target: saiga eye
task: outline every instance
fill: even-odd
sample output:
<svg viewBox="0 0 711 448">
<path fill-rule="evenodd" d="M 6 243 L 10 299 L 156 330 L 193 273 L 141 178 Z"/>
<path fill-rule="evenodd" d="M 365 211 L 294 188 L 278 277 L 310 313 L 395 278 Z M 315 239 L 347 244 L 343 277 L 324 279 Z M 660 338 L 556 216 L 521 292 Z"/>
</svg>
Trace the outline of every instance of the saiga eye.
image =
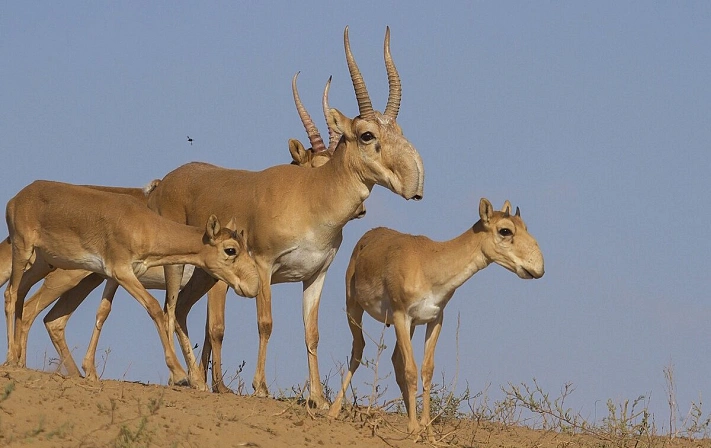
<svg viewBox="0 0 711 448">
<path fill-rule="evenodd" d="M 376 137 L 370 132 L 368 131 L 361 134 L 360 138 L 362 142 L 367 143 L 373 140 Z"/>
<path fill-rule="evenodd" d="M 510 229 L 506 228 L 503 228 L 499 230 L 499 234 L 504 237 L 510 236 L 512 235 L 512 231 Z"/>
<path fill-rule="evenodd" d="M 235 256 L 237 253 L 236 249 L 234 248 L 225 248 L 224 251 L 228 256 Z"/>
</svg>

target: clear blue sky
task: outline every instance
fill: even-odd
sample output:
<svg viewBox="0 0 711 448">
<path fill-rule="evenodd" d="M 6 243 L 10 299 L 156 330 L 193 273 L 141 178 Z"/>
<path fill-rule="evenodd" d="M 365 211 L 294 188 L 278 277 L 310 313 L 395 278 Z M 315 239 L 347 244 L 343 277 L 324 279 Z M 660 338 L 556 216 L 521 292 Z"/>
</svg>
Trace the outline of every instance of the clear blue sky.
<svg viewBox="0 0 711 448">
<path fill-rule="evenodd" d="M 673 363 L 682 415 L 692 400 L 711 399 L 709 231 L 710 208 L 711 5 L 706 2 L 639 3 L 621 2 L 473 2 L 405 4 L 388 2 L 324 3 L 168 2 L 98 3 L 8 2 L 0 14 L 0 152 L 4 167 L 0 195 L 3 204 L 25 185 L 38 178 L 85 184 L 141 186 L 186 162 L 198 160 L 229 167 L 257 170 L 288 161 L 287 139 L 307 139 L 294 109 L 289 82 L 298 70 L 301 96 L 324 133 L 319 101 L 325 80 L 333 74 L 330 104 L 351 117 L 358 111 L 343 55 L 342 30 L 349 24 L 352 47 L 376 107 L 382 111 L 388 93 L 381 46 L 386 24 L 392 28 L 392 53 L 402 78 L 403 96 L 398 122 L 422 156 L 426 170 L 424 200 L 410 203 L 378 186 L 366 203 L 368 216 L 345 227 L 343 244 L 330 270 L 321 303 L 320 368 L 333 376 L 351 350 L 344 310 L 344 272 L 354 243 L 369 228 L 382 225 L 444 241 L 461 233 L 478 219 L 478 199 L 486 196 L 499 208 L 506 198 L 518 207 L 545 254 L 546 276 L 538 281 L 524 281 L 494 264 L 460 288 L 448 306 L 436 358 L 436 379 L 456 375 L 455 326 L 459 313 L 459 387 L 490 388 L 491 398 L 500 398 L 498 385 L 536 380 L 554 396 L 567 381 L 577 387 L 570 404 L 593 416 L 607 399 L 622 400 L 647 394 L 658 423 L 668 417 L 663 368 Z M 103 333 L 99 351 L 111 348 L 104 377 L 166 383 L 167 373 L 153 323 L 136 301 L 120 292 Z M 301 316 L 301 284 L 274 287 L 274 324 L 266 376 L 272 393 L 305 382 L 307 371 Z M 224 364 L 229 376 L 245 360 L 244 379 L 251 384 L 258 343 L 254 302 L 230 294 Z M 97 291 L 69 323 L 68 338 L 78 360 L 84 355 L 99 298 Z M 39 320 L 30 334 L 29 366 L 41 369 L 55 353 Z M 201 345 L 205 301 L 196 305 L 190 319 L 191 337 Z M 416 353 L 422 352 L 423 329 L 414 338 Z M 370 381 L 373 374 L 361 368 L 355 380 Z M 368 331 L 377 337 L 382 328 L 366 319 Z M 381 372 L 391 372 L 389 347 Z M 393 395 L 397 389 L 392 376 L 384 381 Z M 387 330 L 386 344 L 393 347 L 393 330 Z M 374 356 L 374 344 L 368 343 L 366 356 Z"/>
</svg>

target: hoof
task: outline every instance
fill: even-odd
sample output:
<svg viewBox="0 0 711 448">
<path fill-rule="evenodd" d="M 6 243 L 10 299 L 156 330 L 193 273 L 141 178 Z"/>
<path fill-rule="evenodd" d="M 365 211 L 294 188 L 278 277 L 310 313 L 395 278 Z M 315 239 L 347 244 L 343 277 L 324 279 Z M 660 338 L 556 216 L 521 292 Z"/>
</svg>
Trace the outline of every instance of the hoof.
<svg viewBox="0 0 711 448">
<path fill-rule="evenodd" d="M 253 394 L 254 397 L 264 398 L 268 398 L 269 396 L 268 389 L 264 388 L 260 388 L 256 390 L 255 391 Z"/>
<path fill-rule="evenodd" d="M 328 410 L 330 405 L 329 404 L 327 400 L 322 396 L 318 396 L 314 397 L 309 397 L 308 401 L 308 405 L 312 408 L 313 408 L 321 410 Z"/>
<path fill-rule="evenodd" d="M 185 387 L 189 387 L 190 385 L 190 383 L 187 377 L 186 377 L 176 381 L 172 381 L 172 386 Z"/>
<path fill-rule="evenodd" d="M 231 389 L 224 385 L 225 384 L 221 382 L 212 386 L 212 391 L 215 393 L 223 394 L 227 394 L 234 393 Z"/>
<path fill-rule="evenodd" d="M 91 383 L 98 383 L 99 381 L 98 376 L 89 374 L 84 377 L 84 381 Z"/>
</svg>

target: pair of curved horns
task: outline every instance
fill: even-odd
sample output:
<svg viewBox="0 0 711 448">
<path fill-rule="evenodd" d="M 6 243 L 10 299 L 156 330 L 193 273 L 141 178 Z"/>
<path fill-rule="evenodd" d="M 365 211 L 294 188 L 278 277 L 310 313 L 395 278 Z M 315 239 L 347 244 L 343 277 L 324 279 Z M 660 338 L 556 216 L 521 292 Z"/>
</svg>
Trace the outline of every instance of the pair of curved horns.
<svg viewBox="0 0 711 448">
<path fill-rule="evenodd" d="M 296 107 L 309 139 L 313 152 L 319 152 L 333 149 L 337 143 L 339 135 L 335 130 L 328 126 L 329 134 L 329 148 L 326 147 L 318 130 L 300 99 L 296 85 L 296 81 L 299 74 L 297 71 L 292 80 L 292 91 Z M 365 83 L 350 48 L 347 25 L 344 32 L 344 43 L 347 63 L 354 88 L 359 108 L 359 113 L 362 118 L 374 118 L 374 112 Z M 384 46 L 384 56 L 389 86 L 389 94 L 384 115 L 393 119 L 397 118 L 401 100 L 401 85 L 400 78 L 390 53 L 390 29 L 386 27 Z M 325 87 L 322 101 L 323 111 L 328 124 L 328 94 L 330 86 L 331 76 Z"/>
<path fill-rule="evenodd" d="M 365 83 L 351 51 L 348 32 L 348 26 L 345 27 L 344 34 L 344 43 L 347 63 L 354 88 L 359 108 L 359 113 L 362 118 L 370 118 L 374 117 L 374 112 Z M 400 78 L 390 53 L 390 31 L 388 26 L 386 30 L 384 45 L 384 55 L 386 68 L 388 76 L 389 90 L 389 95 L 385 110 L 384 115 L 393 119 L 397 117 L 399 110 L 401 98 L 401 85 Z"/>
<path fill-rule="evenodd" d="M 334 149 L 337 143 L 339 135 L 336 131 L 329 126 L 329 146 L 327 149 L 317 128 L 300 99 L 296 83 L 299 72 L 297 72 L 292 79 L 292 91 L 297 111 L 308 136 L 313 152 L 321 152 Z M 329 77 L 323 93 L 322 103 L 324 115 L 328 124 L 328 118 L 327 116 L 329 107 L 328 102 L 328 94 L 330 87 L 331 77 Z"/>
</svg>

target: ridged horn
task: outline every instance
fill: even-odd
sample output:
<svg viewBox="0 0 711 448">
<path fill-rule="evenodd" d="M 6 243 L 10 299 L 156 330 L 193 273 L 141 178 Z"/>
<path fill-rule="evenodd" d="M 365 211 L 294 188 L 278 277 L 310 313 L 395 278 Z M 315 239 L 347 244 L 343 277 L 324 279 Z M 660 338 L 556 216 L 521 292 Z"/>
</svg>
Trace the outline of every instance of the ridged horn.
<svg viewBox="0 0 711 448">
<path fill-rule="evenodd" d="M 324 116 L 326 120 L 327 125 L 329 134 L 329 141 L 328 150 L 333 151 L 337 145 L 341 134 L 336 131 L 337 130 L 331 128 L 331 126 L 328 126 L 329 121 L 328 112 L 330 108 L 328 101 L 328 95 L 330 88 L 330 84 L 333 77 L 330 76 L 325 86 L 322 100 L 322 104 Z"/>
<path fill-rule="evenodd" d="M 292 89 L 294 100 L 298 114 L 307 133 L 311 145 L 313 153 L 326 151 L 326 147 L 318 130 L 302 103 L 300 99 L 296 85 L 297 78 L 300 72 L 297 72 L 292 79 Z"/>
<path fill-rule="evenodd" d="M 368 94 L 366 86 L 351 51 L 349 42 L 348 29 L 346 25 L 344 33 L 344 43 L 347 63 L 354 88 L 359 109 L 359 113 L 362 118 L 370 118 L 374 117 L 374 112 L 371 101 Z"/>
<path fill-rule="evenodd" d="M 383 115 L 396 119 L 399 111 L 402 93 L 400 78 L 390 53 L 390 32 L 389 27 L 386 27 L 386 32 L 384 44 L 384 52 L 385 64 L 388 76 L 389 90 L 389 94 L 387 104 Z"/>
</svg>

